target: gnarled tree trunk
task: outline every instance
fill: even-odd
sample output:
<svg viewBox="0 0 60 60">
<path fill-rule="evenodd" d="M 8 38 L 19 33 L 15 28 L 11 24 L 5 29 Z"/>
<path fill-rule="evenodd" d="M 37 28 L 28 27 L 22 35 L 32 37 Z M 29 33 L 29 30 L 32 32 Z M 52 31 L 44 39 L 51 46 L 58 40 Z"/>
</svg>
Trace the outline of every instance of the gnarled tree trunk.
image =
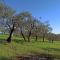
<svg viewBox="0 0 60 60">
<path fill-rule="evenodd" d="M 20 30 L 21 28 L 21 34 L 24 40 L 25 42 L 26 40 L 26 39 L 23 33 L 22 28 L 21 26 Z"/>
<path fill-rule="evenodd" d="M 35 41 L 37 41 L 38 37 L 36 34 L 35 38 L 36 36 Z"/>
<path fill-rule="evenodd" d="M 28 42 L 30 42 L 31 30 L 29 32 L 28 38 Z"/>
<path fill-rule="evenodd" d="M 34 27 L 34 23 L 30 25 L 32 26 L 31 27 L 29 31 L 28 32 L 28 42 L 30 42 L 31 33 Z"/>
<path fill-rule="evenodd" d="M 45 34 L 43 34 L 43 43 L 45 40 Z"/>
<path fill-rule="evenodd" d="M 12 28 L 10 31 L 9 38 L 8 36 L 7 42 L 10 43 L 11 42 L 11 38 L 14 30 L 14 24 Z"/>
</svg>

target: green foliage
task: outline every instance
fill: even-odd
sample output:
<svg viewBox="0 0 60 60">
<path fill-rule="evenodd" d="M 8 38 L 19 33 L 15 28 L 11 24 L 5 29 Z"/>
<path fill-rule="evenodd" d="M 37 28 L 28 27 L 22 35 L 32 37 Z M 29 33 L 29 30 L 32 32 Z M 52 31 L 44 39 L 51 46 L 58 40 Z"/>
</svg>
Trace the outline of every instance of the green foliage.
<svg viewBox="0 0 60 60">
<path fill-rule="evenodd" d="M 12 8 L 2 3 L 0 3 L 0 18 L 1 16 L 4 17 L 8 17 L 12 16 L 15 12 Z"/>
</svg>

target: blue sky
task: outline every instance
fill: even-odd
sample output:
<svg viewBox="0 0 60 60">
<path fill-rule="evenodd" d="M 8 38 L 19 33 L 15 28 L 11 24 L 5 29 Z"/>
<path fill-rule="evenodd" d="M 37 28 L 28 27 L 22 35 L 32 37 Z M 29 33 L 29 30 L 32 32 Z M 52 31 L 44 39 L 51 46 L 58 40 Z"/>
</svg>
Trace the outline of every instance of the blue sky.
<svg viewBox="0 0 60 60">
<path fill-rule="evenodd" d="M 38 17 L 36 18 L 42 17 L 42 21 L 50 20 L 49 21 L 49 22 L 52 28 L 53 28 L 53 32 L 56 33 L 60 33 L 60 0 L 4 0 L 6 4 L 10 6 L 15 9 L 17 13 L 24 11 L 28 11 L 32 13 L 32 15 Z"/>
</svg>

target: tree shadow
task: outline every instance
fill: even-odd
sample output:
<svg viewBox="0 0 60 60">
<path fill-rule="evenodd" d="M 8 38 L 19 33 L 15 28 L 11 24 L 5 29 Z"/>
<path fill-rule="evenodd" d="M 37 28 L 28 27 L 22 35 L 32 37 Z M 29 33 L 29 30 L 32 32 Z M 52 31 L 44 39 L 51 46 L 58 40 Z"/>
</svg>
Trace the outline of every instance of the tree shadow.
<svg viewBox="0 0 60 60">
<path fill-rule="evenodd" d="M 4 57 L 0 57 L 0 60 L 10 60 L 8 58 Z"/>
<path fill-rule="evenodd" d="M 0 39 L 0 44 L 2 44 L 6 43 L 6 39 Z"/>
<path fill-rule="evenodd" d="M 50 50 L 53 51 L 51 50 L 56 51 L 60 51 L 60 48 L 42 48 L 42 49 L 46 50 Z"/>
<path fill-rule="evenodd" d="M 23 39 L 12 39 L 11 43 L 12 42 L 14 42 L 22 44 L 25 42 Z M 0 39 L 0 44 L 4 44 L 7 43 L 6 39 Z"/>
<path fill-rule="evenodd" d="M 20 56 L 22 55 L 13 57 L 8 58 L 4 57 L 1 57 L 0 60 L 55 60 L 55 59 L 52 55 L 48 54 L 44 54 L 34 53 L 35 54 L 28 55 L 24 55 Z M 59 60 L 60 60 L 60 59 L 56 59 Z"/>
<path fill-rule="evenodd" d="M 49 51 L 56 51 L 60 52 L 60 48 L 42 48 L 43 50 L 48 51 L 49 54 Z M 59 59 L 60 60 L 60 55 L 53 55 L 53 57 Z"/>
<path fill-rule="evenodd" d="M 18 40 L 14 39 L 13 41 L 17 43 L 23 44 L 24 42 L 24 40 L 22 39 L 16 39 Z"/>
<path fill-rule="evenodd" d="M 15 57 L 16 60 L 54 60 L 54 58 L 49 55 L 43 54 L 34 54 L 30 55 L 20 56 Z"/>
</svg>

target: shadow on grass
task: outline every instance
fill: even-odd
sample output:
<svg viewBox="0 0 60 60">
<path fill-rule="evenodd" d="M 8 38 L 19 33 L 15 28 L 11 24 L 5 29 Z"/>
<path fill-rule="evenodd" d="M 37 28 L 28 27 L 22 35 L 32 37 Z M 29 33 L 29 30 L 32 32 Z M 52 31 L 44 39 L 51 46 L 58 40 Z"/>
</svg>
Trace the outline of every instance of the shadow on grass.
<svg viewBox="0 0 60 60">
<path fill-rule="evenodd" d="M 41 49 L 47 50 L 56 51 L 60 51 L 60 48 L 43 48 Z"/>
<path fill-rule="evenodd" d="M 4 57 L 0 57 L 0 60 L 56 60 L 54 59 L 59 60 L 60 60 L 60 59 L 58 59 L 54 58 L 53 56 L 49 54 L 44 54 L 35 53 L 28 55 L 22 55 L 24 56 L 19 55 L 21 56 L 17 55 L 18 56 L 8 58 Z"/>
<path fill-rule="evenodd" d="M 12 41 L 18 43 L 23 44 L 25 41 L 22 39 L 18 40 L 20 39 L 12 39 Z M 0 44 L 3 44 L 7 43 L 6 39 L 0 39 Z"/>
<path fill-rule="evenodd" d="M 25 41 L 22 39 L 18 40 L 20 39 L 15 40 L 17 39 L 12 40 L 17 43 L 23 44 Z"/>
<path fill-rule="evenodd" d="M 6 43 L 6 39 L 0 39 L 0 44 L 2 44 Z"/>
<path fill-rule="evenodd" d="M 0 57 L 0 60 L 10 60 L 8 58 L 4 57 Z"/>
<path fill-rule="evenodd" d="M 60 51 L 60 48 L 49 48 L 52 50 L 56 51 Z"/>
<path fill-rule="evenodd" d="M 16 60 L 14 59 L 19 60 L 54 60 L 54 58 L 49 55 L 43 54 L 33 54 L 31 55 L 18 56 L 14 57 L 16 58 L 10 59 L 12 60 Z"/>
<path fill-rule="evenodd" d="M 52 51 L 56 51 L 60 52 L 60 48 L 41 48 L 44 50 L 49 51 L 47 52 Z M 53 55 L 55 59 L 56 58 L 60 60 L 60 55 Z"/>
</svg>

